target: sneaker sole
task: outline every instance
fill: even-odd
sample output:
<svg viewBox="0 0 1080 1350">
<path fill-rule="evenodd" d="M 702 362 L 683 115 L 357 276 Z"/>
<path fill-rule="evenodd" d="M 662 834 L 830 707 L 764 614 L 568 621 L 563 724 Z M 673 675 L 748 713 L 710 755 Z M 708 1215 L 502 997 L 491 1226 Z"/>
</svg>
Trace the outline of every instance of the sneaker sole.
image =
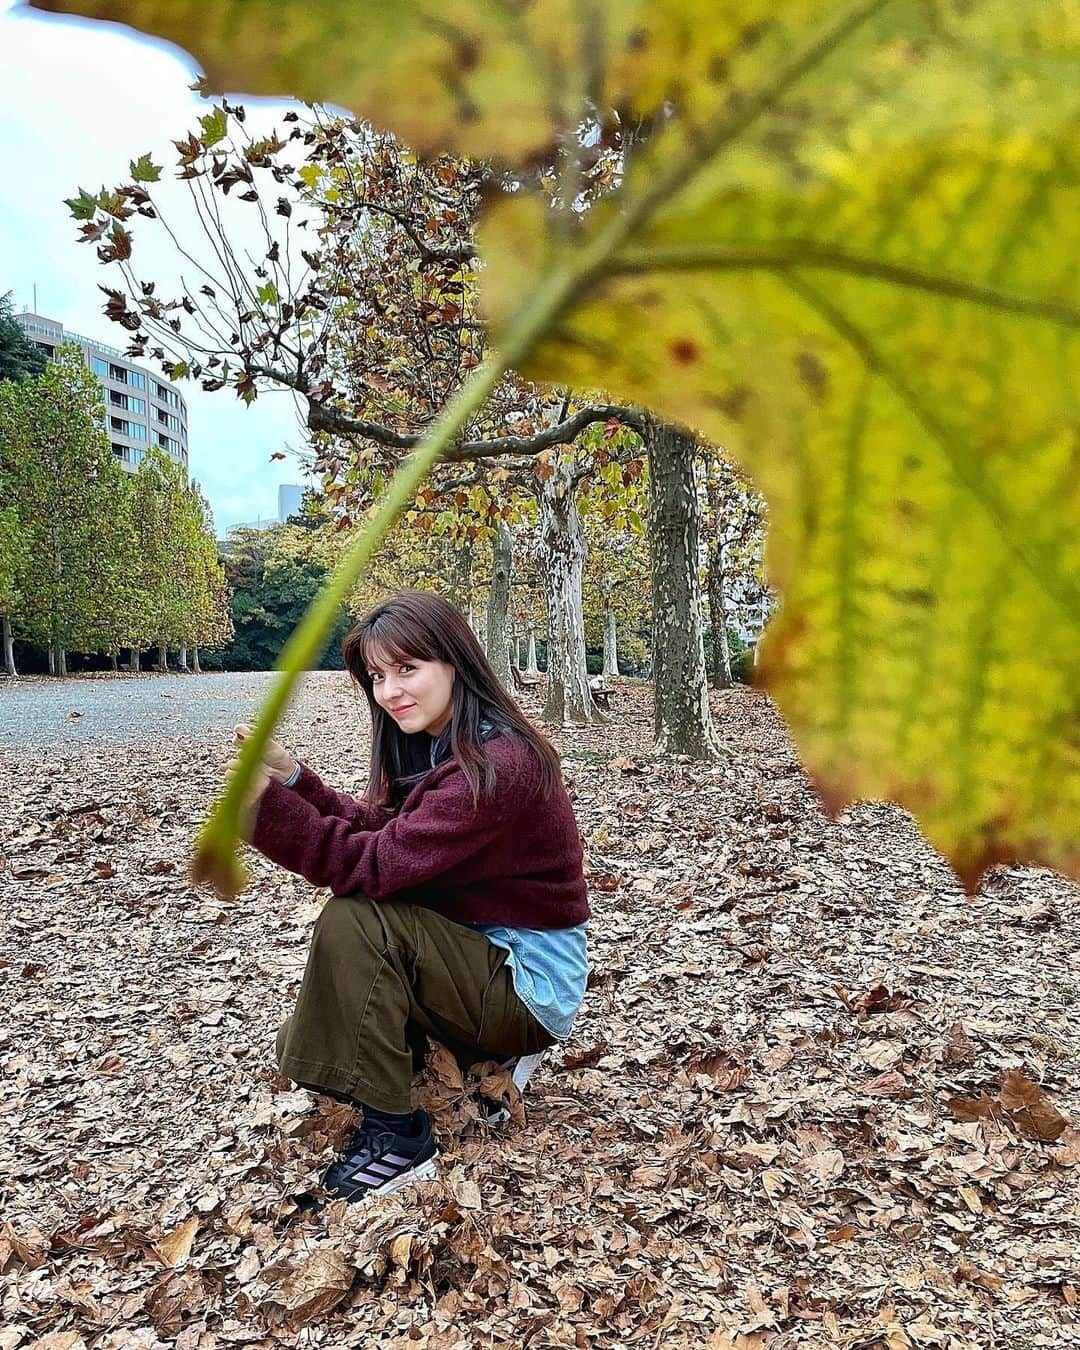
<svg viewBox="0 0 1080 1350">
<path fill-rule="evenodd" d="M 366 1200 L 375 1196 L 383 1196 L 392 1194 L 404 1189 L 416 1182 L 432 1180 L 437 1179 L 438 1171 L 435 1164 L 439 1155 L 437 1151 L 433 1156 L 418 1166 L 389 1179 L 380 1186 L 369 1191 L 361 1200 Z"/>
</svg>

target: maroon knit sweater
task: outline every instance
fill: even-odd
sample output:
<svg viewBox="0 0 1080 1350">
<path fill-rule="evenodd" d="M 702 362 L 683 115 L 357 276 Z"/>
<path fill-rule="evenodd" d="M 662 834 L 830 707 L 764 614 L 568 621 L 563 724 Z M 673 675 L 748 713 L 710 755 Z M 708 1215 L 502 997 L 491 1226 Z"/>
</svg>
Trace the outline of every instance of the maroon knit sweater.
<svg viewBox="0 0 1080 1350">
<path fill-rule="evenodd" d="M 467 779 L 453 758 L 440 764 L 413 788 L 397 812 L 375 808 L 332 790 L 305 766 L 293 788 L 272 780 L 261 798 L 251 843 L 274 862 L 339 895 L 361 895 L 376 901 L 390 898 L 428 907 L 459 923 L 550 929 L 573 927 L 589 918 L 580 837 L 566 789 L 560 784 L 546 800 L 539 795 L 540 766 L 531 748 L 513 736 L 495 735 L 484 743 L 497 774 L 494 795 L 475 806 Z"/>
</svg>

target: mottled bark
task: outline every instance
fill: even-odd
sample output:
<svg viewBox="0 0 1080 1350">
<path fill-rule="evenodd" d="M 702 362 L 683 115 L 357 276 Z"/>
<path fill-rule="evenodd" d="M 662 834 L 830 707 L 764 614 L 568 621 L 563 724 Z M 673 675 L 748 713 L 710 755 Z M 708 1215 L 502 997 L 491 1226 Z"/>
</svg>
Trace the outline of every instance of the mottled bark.
<svg viewBox="0 0 1080 1350">
<path fill-rule="evenodd" d="M 603 720 L 588 686 L 582 596 L 582 581 L 587 546 L 575 501 L 569 466 L 557 463 L 552 474 L 540 482 L 540 567 L 548 610 L 548 695 L 541 717 L 547 721 L 558 723 L 584 723 Z"/>
<path fill-rule="evenodd" d="M 603 668 L 602 673 L 604 678 L 619 678 L 617 642 L 616 616 L 609 597 L 606 597 L 604 607 L 603 652 Z"/>
<path fill-rule="evenodd" d="M 527 660 L 525 669 L 527 674 L 537 675 L 540 673 L 538 668 L 535 636 L 535 632 L 530 629 L 528 636 L 528 641 Z"/>
<path fill-rule="evenodd" d="M 713 540 L 708 550 L 708 594 L 712 639 L 712 685 L 718 689 L 726 689 L 731 687 L 733 680 L 731 669 L 725 604 L 726 588 L 724 545 L 721 540 Z"/>
<path fill-rule="evenodd" d="M 704 760 L 718 758 L 723 753 L 710 716 L 703 638 L 701 586 L 698 573 L 699 551 L 699 508 L 694 474 L 695 440 L 687 430 L 649 418 L 646 439 L 649 458 L 649 529 L 653 611 L 654 728 L 658 750 Z"/>
<path fill-rule="evenodd" d="M 130 648 L 130 669 L 137 674 L 140 670 L 140 649 Z"/>
<path fill-rule="evenodd" d="M 9 617 L 5 614 L 2 618 L 2 627 L 4 658 L 4 666 L 6 674 L 11 677 L 16 677 L 18 673 L 15 663 L 13 645 L 13 635 Z"/>
<path fill-rule="evenodd" d="M 462 544 L 451 544 L 450 564 L 448 570 L 448 600 L 464 614 L 471 616 L 472 606 L 473 543 L 469 541 Z"/>
<path fill-rule="evenodd" d="M 505 522 L 499 521 L 494 537 L 491 582 L 488 597 L 485 637 L 486 650 L 491 664 L 504 687 L 511 688 L 508 613 L 511 581 L 513 538 Z"/>
<path fill-rule="evenodd" d="M 199 649 L 197 645 L 194 645 L 192 650 L 193 658 L 192 669 L 194 674 L 202 674 L 199 658 Z"/>
<path fill-rule="evenodd" d="M 109 654 L 112 673 L 118 673 L 119 669 L 118 652 L 114 648 Z"/>
<path fill-rule="evenodd" d="M 181 671 L 188 672 L 188 650 L 186 644 L 180 647 L 178 659 L 178 667 Z"/>
<path fill-rule="evenodd" d="M 161 672 L 165 672 L 168 670 L 167 657 L 167 650 L 165 644 L 159 642 L 158 647 L 158 667 Z"/>
</svg>

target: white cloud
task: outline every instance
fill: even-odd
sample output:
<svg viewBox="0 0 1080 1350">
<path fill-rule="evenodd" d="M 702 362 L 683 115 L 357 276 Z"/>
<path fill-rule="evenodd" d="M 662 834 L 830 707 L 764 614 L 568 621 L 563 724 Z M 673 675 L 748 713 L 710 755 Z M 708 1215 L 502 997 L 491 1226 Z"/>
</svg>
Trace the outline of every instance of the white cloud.
<svg viewBox="0 0 1080 1350">
<path fill-rule="evenodd" d="M 208 106 L 188 88 L 196 72 L 190 57 L 171 45 L 148 41 L 122 26 L 58 19 L 0 1 L 0 142 L 4 163 L 4 199 L 0 208 L 0 294 L 11 289 L 16 309 L 33 306 L 33 286 L 37 287 L 37 310 L 72 329 L 116 346 L 123 346 L 124 332 L 103 316 L 100 284 L 110 284 L 109 270 L 99 265 L 92 246 L 76 243 L 76 228 L 63 201 L 82 187 L 93 190 L 125 180 L 129 161 L 147 151 L 160 163 Z M 206 394 L 192 381 L 182 385 L 189 407 L 190 469 L 211 502 L 219 533 L 238 521 L 276 517 L 278 483 L 301 481 L 293 459 L 269 463 L 270 454 L 302 443 L 291 396 L 283 393 L 264 395 L 248 410 L 228 391 Z M 175 276 L 175 256 L 147 230 L 137 243 L 150 275 Z M 260 103 L 252 115 L 270 120 L 285 104 Z"/>
</svg>

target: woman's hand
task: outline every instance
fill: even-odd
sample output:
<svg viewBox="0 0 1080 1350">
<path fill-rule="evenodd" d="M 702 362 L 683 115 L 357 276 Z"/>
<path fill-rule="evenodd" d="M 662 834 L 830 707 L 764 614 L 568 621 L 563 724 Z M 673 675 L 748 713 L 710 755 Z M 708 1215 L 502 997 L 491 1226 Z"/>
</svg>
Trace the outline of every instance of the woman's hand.
<svg viewBox="0 0 1080 1350">
<path fill-rule="evenodd" d="M 241 807 L 242 830 L 246 837 L 250 837 L 259 808 L 261 797 L 274 777 L 267 763 L 263 760 L 255 769 L 246 791 Z M 233 747 L 238 747 L 250 731 L 250 727 L 243 725 L 235 728 Z M 226 774 L 231 774 L 235 769 L 238 760 L 236 753 L 221 767 Z M 273 749 L 281 756 L 287 755 L 280 746 L 273 744 Z"/>
<path fill-rule="evenodd" d="M 262 769 L 269 779 L 283 782 L 291 776 L 296 767 L 295 757 L 276 740 L 270 739 L 264 749 Z M 235 744 L 239 745 L 252 733 L 252 727 L 248 724 L 238 724 L 235 728 Z M 263 789 L 259 789 L 260 796 Z"/>
</svg>

